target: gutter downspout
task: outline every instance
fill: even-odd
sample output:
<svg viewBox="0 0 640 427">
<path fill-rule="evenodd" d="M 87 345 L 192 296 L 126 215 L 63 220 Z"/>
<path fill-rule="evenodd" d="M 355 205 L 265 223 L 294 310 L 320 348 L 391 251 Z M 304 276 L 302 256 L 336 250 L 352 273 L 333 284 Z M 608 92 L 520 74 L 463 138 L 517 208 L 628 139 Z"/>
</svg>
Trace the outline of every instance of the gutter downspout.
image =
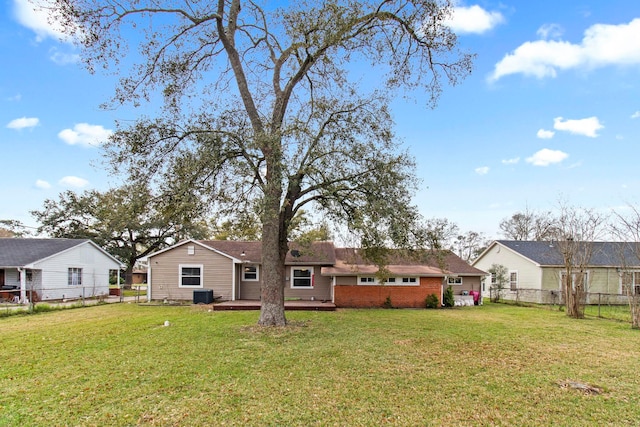
<svg viewBox="0 0 640 427">
<path fill-rule="evenodd" d="M 334 276 L 332 276 L 331 293 L 331 301 L 334 305 L 335 303 L 335 295 L 336 277 Z"/>
</svg>

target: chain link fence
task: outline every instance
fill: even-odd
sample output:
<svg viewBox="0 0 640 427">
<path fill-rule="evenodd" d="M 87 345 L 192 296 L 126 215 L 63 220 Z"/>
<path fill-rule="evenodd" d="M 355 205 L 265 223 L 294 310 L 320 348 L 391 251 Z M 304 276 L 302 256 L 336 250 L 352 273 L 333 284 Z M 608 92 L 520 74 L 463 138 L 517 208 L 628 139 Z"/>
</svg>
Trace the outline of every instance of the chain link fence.
<svg viewBox="0 0 640 427">
<path fill-rule="evenodd" d="M 491 287 L 490 292 L 490 300 L 494 302 L 501 302 L 535 306 L 542 305 L 563 310 L 564 308 L 564 299 L 563 292 L 556 290 L 524 289 L 520 289 L 512 290 L 508 289 L 497 290 Z M 629 297 L 624 294 L 596 293 L 586 293 L 584 302 L 585 306 L 585 315 L 590 316 L 626 321 L 631 321 L 631 311 L 629 303 Z"/>
</svg>

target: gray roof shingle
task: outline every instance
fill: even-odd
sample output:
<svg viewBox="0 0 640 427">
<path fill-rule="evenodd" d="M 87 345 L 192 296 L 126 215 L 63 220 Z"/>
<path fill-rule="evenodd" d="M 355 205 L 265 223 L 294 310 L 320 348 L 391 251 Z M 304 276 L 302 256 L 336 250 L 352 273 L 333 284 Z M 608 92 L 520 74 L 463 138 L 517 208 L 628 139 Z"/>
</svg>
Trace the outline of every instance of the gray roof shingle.
<svg viewBox="0 0 640 427">
<path fill-rule="evenodd" d="M 585 244 L 593 245 L 593 251 L 589 265 L 594 266 L 606 267 L 621 266 L 636 266 L 640 265 L 640 261 L 636 255 L 636 253 L 640 254 L 640 251 L 633 251 L 636 247 L 637 243 L 627 242 L 586 242 Z M 557 242 L 541 241 L 498 240 L 497 242 L 533 261 L 543 266 L 556 266 L 563 265 L 563 259 Z"/>
<path fill-rule="evenodd" d="M 87 242 L 89 239 L 68 239 L 14 238 L 0 238 L 0 267 L 21 267 L 32 263 L 81 244 Z"/>
</svg>

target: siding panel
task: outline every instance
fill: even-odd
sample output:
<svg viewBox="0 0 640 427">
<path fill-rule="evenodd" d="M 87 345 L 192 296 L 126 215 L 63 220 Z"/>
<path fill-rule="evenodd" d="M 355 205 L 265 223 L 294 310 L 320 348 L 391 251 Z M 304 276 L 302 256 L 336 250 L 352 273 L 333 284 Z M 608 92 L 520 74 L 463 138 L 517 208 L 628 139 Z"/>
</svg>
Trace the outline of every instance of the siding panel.
<svg viewBox="0 0 640 427">
<path fill-rule="evenodd" d="M 185 244 L 149 258 L 149 264 L 151 268 L 151 276 L 150 281 L 152 288 L 152 300 L 193 300 L 193 289 L 212 289 L 216 298 L 220 297 L 221 300 L 231 300 L 233 295 L 233 260 L 208 249 L 195 245 L 193 254 L 189 254 L 188 249 L 193 244 Z M 203 288 L 179 288 L 179 264 L 189 264 L 202 265 Z"/>
</svg>

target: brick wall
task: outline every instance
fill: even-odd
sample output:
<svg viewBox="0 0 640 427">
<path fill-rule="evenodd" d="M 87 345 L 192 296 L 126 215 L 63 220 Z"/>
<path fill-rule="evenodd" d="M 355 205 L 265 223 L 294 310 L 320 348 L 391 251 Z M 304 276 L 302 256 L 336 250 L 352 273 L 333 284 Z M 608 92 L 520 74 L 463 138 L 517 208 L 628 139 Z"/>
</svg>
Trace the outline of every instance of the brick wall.
<svg viewBox="0 0 640 427">
<path fill-rule="evenodd" d="M 440 303 L 442 284 L 442 278 L 421 277 L 419 286 L 371 285 L 372 286 L 358 285 L 336 285 L 334 289 L 335 304 L 339 307 L 366 308 L 383 306 L 388 296 L 393 307 L 404 308 L 425 308 L 425 300 L 428 295 L 432 294 L 436 294 Z"/>
</svg>

